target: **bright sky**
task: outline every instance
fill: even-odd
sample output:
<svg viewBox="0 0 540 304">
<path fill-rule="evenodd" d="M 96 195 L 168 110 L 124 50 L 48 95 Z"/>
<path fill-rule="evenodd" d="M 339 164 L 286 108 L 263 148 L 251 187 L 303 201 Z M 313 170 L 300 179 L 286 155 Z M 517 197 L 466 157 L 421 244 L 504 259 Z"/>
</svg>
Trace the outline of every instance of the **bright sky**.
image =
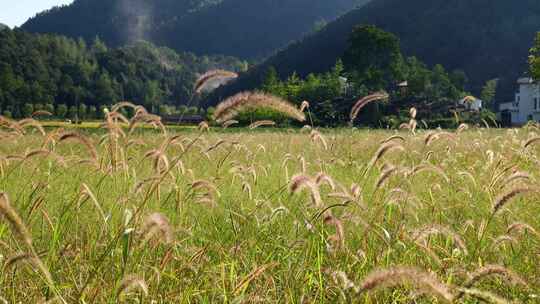
<svg viewBox="0 0 540 304">
<path fill-rule="evenodd" d="M 18 26 L 22 25 L 27 19 L 33 16 L 37 13 L 55 6 L 72 3 L 74 0 L 0 0 L 0 23 L 3 23 L 11 27 Z"/>
</svg>

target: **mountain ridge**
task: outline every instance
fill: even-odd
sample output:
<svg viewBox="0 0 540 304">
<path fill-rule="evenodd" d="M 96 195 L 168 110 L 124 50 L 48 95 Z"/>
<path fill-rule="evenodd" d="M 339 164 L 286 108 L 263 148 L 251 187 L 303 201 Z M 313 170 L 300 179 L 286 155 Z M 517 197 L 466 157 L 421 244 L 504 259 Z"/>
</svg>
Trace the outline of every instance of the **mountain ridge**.
<svg viewBox="0 0 540 304">
<path fill-rule="evenodd" d="M 405 2 L 396 0 L 375 0 L 362 7 L 355 9 L 327 25 L 324 29 L 293 44 L 268 59 L 263 63 L 240 77 L 237 82 L 218 91 L 216 96 L 228 95 L 237 91 L 255 88 L 260 85 L 264 74 L 272 65 L 281 77 L 286 77 L 296 71 L 301 77 L 313 72 L 319 73 L 329 70 L 342 55 L 346 48 L 349 34 L 357 24 L 372 24 L 399 36 L 404 55 L 417 57 L 431 66 L 440 63 L 450 70 L 463 69 L 470 78 L 469 90 L 478 95 L 485 81 L 495 78 L 501 79 L 499 99 L 503 100 L 512 98 L 514 81 L 527 70 L 527 55 L 535 33 L 540 27 L 540 2 L 532 0 L 523 0 L 519 6 L 503 0 L 463 0 L 450 2 L 442 0 L 425 1 L 421 0 L 413 0 Z"/>
<path fill-rule="evenodd" d="M 330 2 L 326 0 L 194 0 L 175 1 L 171 0 L 160 0 L 149 2 L 142 0 L 118 0 L 102 1 L 76 0 L 73 4 L 56 8 L 40 13 L 21 26 L 23 30 L 39 33 L 55 33 L 74 38 L 83 37 L 87 42 L 98 36 L 109 45 L 117 46 L 143 39 L 161 46 L 169 47 L 179 51 L 193 52 L 199 55 L 225 55 L 251 59 L 262 58 L 285 46 L 292 41 L 299 39 L 307 33 L 357 6 L 364 4 L 370 0 L 337 0 Z"/>
</svg>

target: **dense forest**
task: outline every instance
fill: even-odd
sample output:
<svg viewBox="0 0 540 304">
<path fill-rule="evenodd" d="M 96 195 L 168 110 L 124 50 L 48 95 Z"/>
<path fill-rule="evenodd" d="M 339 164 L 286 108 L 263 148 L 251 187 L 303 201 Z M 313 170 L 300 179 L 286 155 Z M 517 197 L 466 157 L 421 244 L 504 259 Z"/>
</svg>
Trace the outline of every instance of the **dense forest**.
<svg viewBox="0 0 540 304">
<path fill-rule="evenodd" d="M 512 99 L 515 80 L 527 70 L 527 53 L 536 32 L 540 27 L 540 2 L 533 0 L 521 0 L 517 6 L 516 2 L 504 0 L 458 0 L 454 1 L 440 0 L 412 0 L 408 1 L 394 0 L 375 0 L 363 7 L 350 12 L 328 25 L 323 29 L 288 47 L 241 77 L 237 82 L 220 91 L 219 95 L 227 95 L 234 92 L 259 86 L 262 82 L 265 74 L 269 67 L 274 67 L 280 77 L 284 78 L 296 71 L 301 77 L 311 73 L 319 73 L 329 70 L 344 53 L 347 46 L 347 40 L 354 26 L 361 24 L 373 24 L 398 36 L 404 53 L 408 56 L 415 56 L 430 66 L 440 63 L 450 70 L 463 69 L 470 79 L 468 89 L 478 95 L 487 80 L 498 78 L 500 86 L 498 100 Z"/>
<path fill-rule="evenodd" d="M 320 28 L 340 15 L 357 6 L 365 4 L 368 0 L 256 0 L 186 0 L 182 1 L 166 0 L 76 0 L 73 4 L 55 8 L 41 13 L 27 21 L 21 28 L 25 30 L 38 33 L 56 33 L 75 38 L 82 37 L 87 41 L 91 41 L 97 36 L 109 45 L 118 46 L 142 39 L 180 51 L 186 51 L 207 55 L 218 54 L 229 55 L 249 59 L 258 59 L 271 54 L 277 49 L 286 45 L 293 40 L 299 39 L 304 35 Z"/>
<path fill-rule="evenodd" d="M 0 30 L 7 29 L 9 28 L 7 25 L 0 23 Z"/>
<path fill-rule="evenodd" d="M 76 40 L 56 35 L 31 34 L 18 30 L 2 30 L 0 34 L 0 109 L 4 116 L 21 117 L 28 116 L 35 110 L 46 110 L 60 117 L 73 117 L 74 112 L 83 117 L 88 112 L 95 116 L 99 109 L 122 100 L 128 100 L 144 105 L 153 112 L 163 114 L 169 110 L 168 106 L 173 110 L 188 103 L 192 96 L 193 84 L 198 76 L 210 69 L 223 68 L 238 71 L 247 68 L 246 63 L 231 57 L 220 56 L 198 57 L 190 53 L 178 53 L 168 48 L 158 48 L 147 42 L 142 42 L 119 48 L 108 48 L 99 38 L 88 45 L 83 39 Z"/>
</svg>

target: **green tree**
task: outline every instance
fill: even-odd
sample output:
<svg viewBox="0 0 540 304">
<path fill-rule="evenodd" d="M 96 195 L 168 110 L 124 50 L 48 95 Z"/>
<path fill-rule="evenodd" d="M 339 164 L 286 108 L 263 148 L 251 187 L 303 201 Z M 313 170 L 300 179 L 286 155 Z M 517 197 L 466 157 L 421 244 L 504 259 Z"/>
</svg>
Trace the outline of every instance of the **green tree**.
<svg viewBox="0 0 540 304">
<path fill-rule="evenodd" d="M 162 115 L 170 115 L 171 113 L 169 106 L 165 105 L 159 105 L 159 113 L 157 114 Z"/>
<path fill-rule="evenodd" d="M 207 120 L 211 121 L 213 118 L 213 114 L 214 114 L 216 109 L 214 107 L 210 107 L 208 108 L 207 108 L 206 112 L 206 116 Z"/>
<path fill-rule="evenodd" d="M 282 86 L 281 80 L 280 80 L 277 72 L 275 68 L 271 66 L 272 67 L 269 67 L 265 75 L 264 80 L 262 86 L 262 90 L 266 92 L 269 92 L 274 94 L 279 95 L 279 91 Z"/>
<path fill-rule="evenodd" d="M 79 119 L 78 114 L 78 108 L 75 106 L 70 106 L 68 110 L 68 114 L 67 115 L 69 119 L 73 120 L 77 120 Z"/>
<path fill-rule="evenodd" d="M 87 114 L 87 118 L 90 119 L 94 119 L 98 118 L 97 115 L 97 108 L 94 106 L 89 106 L 88 109 Z"/>
<path fill-rule="evenodd" d="M 87 118 L 87 107 L 84 103 L 80 103 L 78 107 L 78 115 L 79 119 L 83 120 Z"/>
<path fill-rule="evenodd" d="M 56 116 L 60 118 L 66 118 L 66 116 L 68 111 L 68 107 L 64 104 L 58 104 L 56 108 Z"/>
<path fill-rule="evenodd" d="M 348 47 L 343 56 L 343 62 L 352 79 L 358 84 L 363 84 L 373 90 L 384 89 L 393 82 L 402 80 L 403 76 L 402 67 L 403 61 L 400 49 L 399 39 L 393 34 L 384 31 L 372 25 L 364 25 L 355 27 L 349 38 Z"/>
<path fill-rule="evenodd" d="M 96 83 L 95 97 L 100 104 L 112 104 L 117 101 L 117 97 L 113 88 L 112 82 L 109 74 L 106 70 L 100 74 L 100 75 Z"/>
<path fill-rule="evenodd" d="M 465 90 L 465 87 L 468 81 L 468 78 L 466 74 L 463 70 L 455 70 L 449 75 L 452 83 L 458 90 L 463 91 Z"/>
<path fill-rule="evenodd" d="M 488 80 L 486 83 L 483 87 L 481 92 L 480 99 L 484 102 L 484 106 L 488 108 L 492 108 L 493 110 L 493 105 L 494 101 L 497 91 L 498 83 L 498 79 L 491 79 L 493 80 Z"/>
<path fill-rule="evenodd" d="M 48 103 L 44 105 L 44 110 L 54 115 L 54 105 L 52 103 Z"/>
<path fill-rule="evenodd" d="M 415 57 L 411 57 L 406 60 L 407 64 L 407 74 L 406 78 L 408 82 L 408 94 L 412 96 L 416 96 L 421 97 L 425 96 L 426 88 L 430 85 L 431 81 L 431 73 L 424 64 Z"/>
<path fill-rule="evenodd" d="M 94 40 L 91 47 L 92 52 L 97 53 L 102 53 L 107 51 L 107 47 L 103 41 L 97 36 L 94 39 Z"/>
<path fill-rule="evenodd" d="M 160 89 L 159 82 L 153 80 L 146 82 L 146 83 L 144 87 L 144 105 L 152 112 L 156 112 L 157 108 L 157 107 L 161 101 L 163 95 L 163 91 Z"/>
<path fill-rule="evenodd" d="M 25 103 L 22 108 L 22 115 L 25 117 L 31 117 L 32 113 L 34 112 L 34 108 L 33 104 L 27 103 Z"/>
<path fill-rule="evenodd" d="M 529 63 L 529 68 L 531 76 L 536 80 L 540 80 L 540 32 L 538 32 L 534 42 L 533 46 L 530 50 Z"/>
</svg>

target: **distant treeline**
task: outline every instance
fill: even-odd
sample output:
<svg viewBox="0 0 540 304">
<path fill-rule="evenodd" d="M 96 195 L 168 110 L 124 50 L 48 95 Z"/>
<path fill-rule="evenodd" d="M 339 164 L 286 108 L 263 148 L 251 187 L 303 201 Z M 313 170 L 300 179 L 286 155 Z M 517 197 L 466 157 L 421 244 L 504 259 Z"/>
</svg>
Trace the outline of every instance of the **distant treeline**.
<svg viewBox="0 0 540 304">
<path fill-rule="evenodd" d="M 140 42 L 130 46 L 111 49 L 97 38 L 89 46 L 83 39 L 75 40 L 61 36 L 32 34 L 19 30 L 1 30 L 0 35 L 0 112 L 15 118 L 27 116 L 31 110 L 47 110 L 61 117 L 67 116 L 76 109 L 78 113 L 85 109 L 89 114 L 80 115 L 97 116 L 100 108 L 125 99 L 145 106 L 148 110 L 156 113 L 167 108 L 178 111 L 178 107 L 191 101 L 189 105 L 197 105 L 197 100 L 192 100 L 193 83 L 199 75 L 210 69 L 221 68 L 238 71 L 246 68 L 246 63 L 231 57 L 220 56 L 198 57 L 189 53 L 179 53 L 167 48 L 158 48 L 149 43 Z"/>
</svg>

